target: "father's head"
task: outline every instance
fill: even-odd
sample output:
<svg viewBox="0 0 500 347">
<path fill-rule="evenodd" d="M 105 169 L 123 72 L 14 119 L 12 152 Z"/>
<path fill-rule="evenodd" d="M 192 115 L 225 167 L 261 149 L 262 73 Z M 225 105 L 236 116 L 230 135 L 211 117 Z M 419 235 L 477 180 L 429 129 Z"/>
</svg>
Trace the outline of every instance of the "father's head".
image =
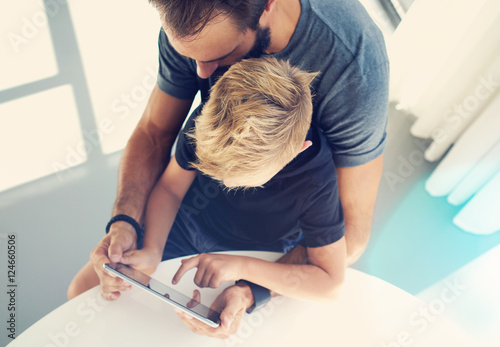
<svg viewBox="0 0 500 347">
<path fill-rule="evenodd" d="M 169 41 L 176 51 L 185 56 L 197 61 L 197 73 L 202 78 L 208 78 L 220 66 L 230 65 L 244 58 L 258 57 L 266 51 L 270 44 L 269 18 L 275 4 L 276 0 L 149 0 L 159 11 L 162 24 Z"/>
</svg>

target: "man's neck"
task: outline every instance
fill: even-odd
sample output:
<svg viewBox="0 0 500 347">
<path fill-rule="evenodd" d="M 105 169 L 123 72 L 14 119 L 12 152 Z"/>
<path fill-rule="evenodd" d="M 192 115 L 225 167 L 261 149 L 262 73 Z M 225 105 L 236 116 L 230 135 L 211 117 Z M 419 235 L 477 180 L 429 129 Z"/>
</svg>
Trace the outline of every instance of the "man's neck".
<svg viewBox="0 0 500 347">
<path fill-rule="evenodd" d="M 266 51 L 267 54 L 273 54 L 282 51 L 288 44 L 295 30 L 301 14 L 301 7 L 300 0 L 276 0 L 276 6 L 273 12 L 270 23 L 271 41 L 270 45 Z"/>
</svg>

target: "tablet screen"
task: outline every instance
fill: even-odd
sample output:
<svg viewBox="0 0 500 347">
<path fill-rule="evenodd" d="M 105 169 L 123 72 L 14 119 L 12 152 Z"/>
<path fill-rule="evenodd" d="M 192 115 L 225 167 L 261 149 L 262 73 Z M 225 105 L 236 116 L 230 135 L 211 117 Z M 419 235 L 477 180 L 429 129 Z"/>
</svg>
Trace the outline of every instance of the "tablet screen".
<svg viewBox="0 0 500 347">
<path fill-rule="evenodd" d="M 220 313 L 215 311 L 185 295 L 178 292 L 172 288 L 145 274 L 127 265 L 119 263 L 109 263 L 104 265 L 105 269 L 115 274 L 121 278 L 130 282 L 143 289 L 144 289 L 198 319 L 214 327 L 219 326 L 220 320 Z"/>
</svg>

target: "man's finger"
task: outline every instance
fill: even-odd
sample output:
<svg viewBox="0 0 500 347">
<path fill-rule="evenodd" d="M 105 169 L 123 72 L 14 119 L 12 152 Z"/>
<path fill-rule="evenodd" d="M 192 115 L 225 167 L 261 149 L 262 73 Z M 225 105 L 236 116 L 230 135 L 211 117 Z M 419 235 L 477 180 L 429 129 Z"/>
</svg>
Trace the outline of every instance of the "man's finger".
<svg viewBox="0 0 500 347">
<path fill-rule="evenodd" d="M 225 330 L 230 331 L 230 329 L 233 324 L 233 322 L 238 320 L 242 318 L 243 317 L 244 309 L 242 309 L 240 305 L 235 301 L 229 300 L 226 306 L 221 313 L 220 317 L 221 323 L 221 325 Z"/>
<path fill-rule="evenodd" d="M 120 262 L 121 259 L 123 255 L 124 249 L 124 247 L 120 240 L 116 240 L 115 238 L 112 238 L 108 250 L 109 259 L 110 261 L 115 263 Z"/>
<path fill-rule="evenodd" d="M 101 280 L 101 284 L 102 288 L 108 292 L 120 291 L 127 290 L 131 288 L 131 284 L 119 278 L 110 279 L 108 278 L 104 278 Z"/>
<path fill-rule="evenodd" d="M 115 300 L 119 298 L 121 294 L 119 291 L 114 292 L 110 292 L 104 291 L 102 288 L 101 292 L 101 296 L 106 300 L 111 301 Z"/>
<path fill-rule="evenodd" d="M 191 331 L 202 335 L 214 337 L 222 337 L 225 335 L 220 333 L 219 328 L 213 328 L 206 324 L 181 311 L 182 312 L 176 312 L 181 320 Z"/>
<path fill-rule="evenodd" d="M 100 282 L 102 288 L 109 292 L 123 290 L 127 290 L 131 287 L 130 283 L 129 283 L 118 277 L 114 274 L 106 270 L 102 267 L 99 267 L 99 271 L 96 272 L 99 278 Z"/>
<path fill-rule="evenodd" d="M 99 248 L 94 250 L 91 255 L 91 261 L 94 265 L 94 269 L 98 276 L 101 284 L 108 279 L 114 279 L 118 276 L 104 269 L 103 264 L 111 262 L 106 255 L 102 250 L 102 248 Z"/>
<path fill-rule="evenodd" d="M 184 261 L 182 261 L 182 264 L 177 271 L 172 280 L 172 284 L 177 284 L 187 271 L 198 266 L 199 259 L 197 255 L 196 257 L 191 258 Z"/>
</svg>

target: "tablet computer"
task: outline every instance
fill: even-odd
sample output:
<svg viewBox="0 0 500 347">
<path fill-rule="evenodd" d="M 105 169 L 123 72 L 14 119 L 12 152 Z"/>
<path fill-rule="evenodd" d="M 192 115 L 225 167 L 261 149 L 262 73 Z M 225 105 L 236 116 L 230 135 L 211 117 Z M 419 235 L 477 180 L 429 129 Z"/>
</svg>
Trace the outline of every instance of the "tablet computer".
<svg viewBox="0 0 500 347">
<path fill-rule="evenodd" d="M 155 296 L 208 325 L 215 328 L 220 325 L 220 313 L 209 308 L 187 296 L 178 292 L 170 287 L 159 281 L 127 265 L 119 263 L 105 263 L 104 269 L 142 289 Z"/>
</svg>

